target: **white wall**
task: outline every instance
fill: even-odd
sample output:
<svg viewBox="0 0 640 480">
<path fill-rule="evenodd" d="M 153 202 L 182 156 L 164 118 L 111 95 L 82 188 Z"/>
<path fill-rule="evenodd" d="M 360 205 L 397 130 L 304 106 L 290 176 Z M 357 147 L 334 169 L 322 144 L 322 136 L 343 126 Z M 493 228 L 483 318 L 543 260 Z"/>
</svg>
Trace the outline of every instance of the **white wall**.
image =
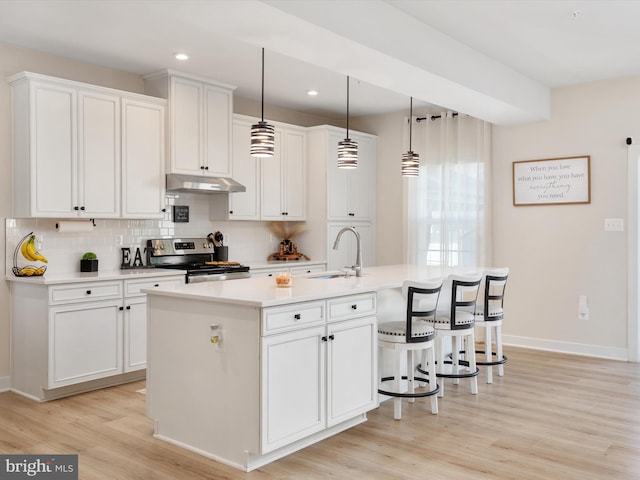
<svg viewBox="0 0 640 480">
<path fill-rule="evenodd" d="M 552 95 L 552 115 L 550 121 L 510 127 L 493 126 L 493 265 L 510 267 L 511 273 L 506 298 L 505 341 L 511 344 L 627 360 L 627 232 L 603 232 L 604 218 L 627 218 L 627 136 L 640 143 L 640 77 L 556 89 Z M 402 127 L 404 112 L 354 120 L 354 127 L 378 135 L 378 188 L 377 257 L 379 264 L 401 263 L 405 259 L 402 250 L 394 247 L 402 230 L 402 181 L 398 169 L 399 160 L 404 149 Z M 578 155 L 591 155 L 591 203 L 587 205 L 516 207 L 512 205 L 512 161 L 551 158 Z M 578 320 L 578 295 L 588 295 L 590 320 Z"/>
<path fill-rule="evenodd" d="M 627 136 L 640 140 L 640 77 L 634 77 L 557 89 L 552 92 L 552 115 L 549 121 L 522 126 L 493 127 L 494 257 L 496 264 L 509 266 L 512 272 L 507 294 L 509 319 L 504 328 L 507 341 L 518 344 L 626 359 L 627 337 L 627 232 L 604 232 L 604 218 L 626 218 L 627 200 Z M 516 207 L 512 205 L 512 161 L 551 158 L 577 155 L 591 155 L 591 203 L 587 205 Z M 577 320 L 578 295 L 587 295 L 590 313 L 589 321 Z"/>
</svg>

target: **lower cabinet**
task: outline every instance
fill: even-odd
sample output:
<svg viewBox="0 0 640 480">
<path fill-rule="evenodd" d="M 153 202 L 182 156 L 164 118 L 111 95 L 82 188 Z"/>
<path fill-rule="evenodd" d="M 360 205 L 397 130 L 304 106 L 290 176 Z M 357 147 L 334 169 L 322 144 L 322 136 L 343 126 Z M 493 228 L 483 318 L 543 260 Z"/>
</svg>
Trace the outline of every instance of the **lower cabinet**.
<svg viewBox="0 0 640 480">
<path fill-rule="evenodd" d="M 122 340 L 123 334 L 121 305 L 123 301 L 119 300 L 95 301 L 49 308 L 49 320 L 48 345 L 49 359 L 48 364 L 49 374 L 47 388 L 54 388 L 105 377 L 122 373 L 123 360 L 122 351 Z"/>
<path fill-rule="evenodd" d="M 174 275 L 147 279 L 82 282 L 49 285 L 14 282 L 11 286 L 12 310 L 12 349 L 11 354 L 12 376 L 12 389 L 38 400 L 44 400 L 74 393 L 73 388 L 53 392 L 61 387 L 68 387 L 146 369 L 146 295 L 139 290 L 163 285 L 184 283 L 184 275 Z M 83 384 L 77 391 L 87 390 L 88 386 Z M 107 386 L 110 381 L 106 380 L 99 386 Z M 123 380 L 119 378 L 110 383 L 118 383 Z"/>
<path fill-rule="evenodd" d="M 263 314 L 263 335 L 261 343 L 261 454 L 267 453 L 364 413 L 377 406 L 377 366 L 375 294 L 354 295 L 327 300 L 326 320 L 318 315 L 317 302 L 267 308 Z M 283 333 L 272 334 L 269 325 L 275 326 L 272 330 Z"/>
</svg>

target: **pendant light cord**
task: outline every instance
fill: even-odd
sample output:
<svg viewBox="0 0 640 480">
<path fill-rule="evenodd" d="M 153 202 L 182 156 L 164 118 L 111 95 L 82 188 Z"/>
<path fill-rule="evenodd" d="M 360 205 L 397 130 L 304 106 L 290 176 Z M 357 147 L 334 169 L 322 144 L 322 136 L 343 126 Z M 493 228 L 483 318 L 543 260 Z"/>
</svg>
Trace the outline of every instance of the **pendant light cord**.
<svg viewBox="0 0 640 480">
<path fill-rule="evenodd" d="M 412 151 L 412 97 L 410 97 L 410 116 L 409 121 L 410 125 L 409 140 L 409 151 Z"/>
<path fill-rule="evenodd" d="M 346 133 L 346 138 L 349 138 L 349 82 L 349 76 L 347 76 L 347 114 Z"/>
<path fill-rule="evenodd" d="M 261 121 L 264 122 L 264 48 L 262 48 L 262 76 L 261 103 Z"/>
</svg>

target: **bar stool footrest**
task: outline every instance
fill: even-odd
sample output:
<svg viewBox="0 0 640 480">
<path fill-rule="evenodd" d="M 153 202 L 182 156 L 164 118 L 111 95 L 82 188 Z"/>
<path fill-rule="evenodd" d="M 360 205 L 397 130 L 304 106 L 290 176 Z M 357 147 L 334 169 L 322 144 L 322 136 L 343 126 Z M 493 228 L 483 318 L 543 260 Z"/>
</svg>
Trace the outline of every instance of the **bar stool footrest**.
<svg viewBox="0 0 640 480">
<path fill-rule="evenodd" d="M 478 365 L 487 366 L 492 366 L 499 365 L 507 363 L 508 359 L 504 354 L 501 360 L 497 360 L 490 362 L 483 362 L 476 360 L 476 364 Z M 478 354 L 485 354 L 485 350 L 476 350 L 475 353 Z M 497 358 L 497 354 L 496 352 L 492 352 L 492 356 L 496 356 Z"/>
<path fill-rule="evenodd" d="M 405 393 L 386 391 L 378 388 L 378 393 L 381 394 L 394 397 L 409 398 L 419 398 L 431 396 L 440 392 L 440 386 L 436 383 L 436 388 L 433 390 L 425 392 L 409 393 Z M 420 377 L 413 377 L 413 381 L 416 381 L 425 383 L 429 383 L 428 379 Z M 395 379 L 394 375 L 389 377 L 384 377 L 380 380 L 383 382 L 394 380 Z M 408 376 L 401 376 L 402 380 L 406 380 Z"/>
</svg>

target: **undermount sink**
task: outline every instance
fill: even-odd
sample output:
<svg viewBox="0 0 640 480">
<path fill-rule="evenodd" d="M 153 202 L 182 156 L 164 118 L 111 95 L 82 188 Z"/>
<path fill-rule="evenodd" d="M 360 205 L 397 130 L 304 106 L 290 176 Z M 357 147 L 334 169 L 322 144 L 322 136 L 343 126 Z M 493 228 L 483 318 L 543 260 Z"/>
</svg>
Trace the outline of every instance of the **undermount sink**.
<svg viewBox="0 0 640 480">
<path fill-rule="evenodd" d="M 352 271 L 347 272 L 343 271 L 330 271 L 328 272 L 320 273 L 312 275 L 307 276 L 307 278 L 314 279 L 328 279 L 343 278 L 356 277 L 355 273 Z"/>
<path fill-rule="evenodd" d="M 322 275 L 310 276 L 307 278 L 316 279 L 324 279 L 341 278 L 345 278 L 348 276 L 344 273 L 335 273 L 333 274 L 326 274 Z"/>
</svg>

